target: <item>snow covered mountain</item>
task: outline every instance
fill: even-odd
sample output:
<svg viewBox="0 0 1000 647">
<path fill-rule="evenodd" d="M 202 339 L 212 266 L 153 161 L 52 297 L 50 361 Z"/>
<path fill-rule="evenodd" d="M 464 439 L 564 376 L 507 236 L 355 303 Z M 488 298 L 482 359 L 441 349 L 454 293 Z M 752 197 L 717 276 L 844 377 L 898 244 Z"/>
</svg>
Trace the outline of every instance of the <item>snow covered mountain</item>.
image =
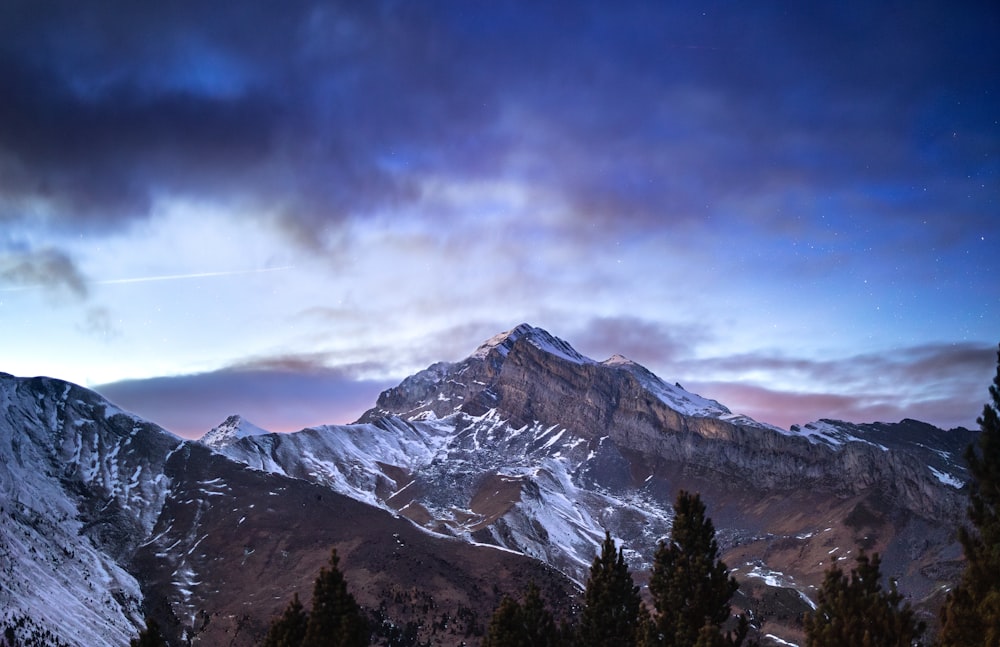
<svg viewBox="0 0 1000 647">
<path fill-rule="evenodd" d="M 423 640 L 429 638 L 435 623 L 447 623 L 451 631 L 439 644 L 460 644 L 466 631 L 479 631 L 503 590 L 520 590 L 533 579 L 555 600 L 572 600 L 573 585 L 557 572 L 521 555 L 434 536 L 383 510 L 342 495 L 328 487 L 247 468 L 197 442 L 183 441 L 153 424 L 122 411 L 93 392 L 65 382 L 44 378 L 23 379 L 0 373 L 0 644 L 126 646 L 148 616 L 157 619 L 174 644 L 258 645 L 271 618 L 282 610 L 294 591 L 308 601 L 313 579 L 336 545 L 357 599 L 390 626 L 412 625 Z M 257 431 L 233 418 L 213 435 L 222 443 Z"/>
<path fill-rule="evenodd" d="M 742 584 L 736 604 L 751 611 L 760 635 L 795 644 L 801 641 L 800 614 L 809 606 L 826 567 L 862 548 L 883 554 L 883 569 L 915 603 L 933 600 L 955 580 L 961 557 L 953 532 L 964 516 L 962 452 L 975 436 L 966 430 L 944 431 L 913 420 L 861 425 L 825 420 L 786 430 L 752 420 L 660 378 L 621 355 L 595 362 L 543 330 L 523 325 L 487 341 L 463 361 L 433 365 L 388 389 L 356 423 L 273 435 L 234 415 L 196 442 L 184 440 L 111 404 L 93 392 L 55 379 L 0 377 L 0 636 L 52 645 L 126 645 L 146 616 L 156 617 L 178 644 L 252 645 L 295 591 L 308 600 L 311 581 L 335 544 L 356 597 L 391 625 L 417 627 L 420 636 L 450 646 L 474 639 L 500 596 L 536 580 L 560 604 L 570 604 L 607 528 L 623 544 L 637 579 L 645 579 L 656 543 L 669 533 L 672 503 L 679 488 L 700 492 L 715 523 L 726 560 Z"/>
<path fill-rule="evenodd" d="M 207 432 L 199 441 L 210 448 L 220 448 L 238 439 L 250 436 L 263 435 L 271 432 L 260 428 L 238 415 L 230 415 L 223 423 Z"/>
<path fill-rule="evenodd" d="M 67 383 L 41 378 L 22 380 L 0 373 L 0 547 L 0 563 L 4 571 L 0 586 L 0 625 L 23 642 L 30 637 L 49 636 L 47 644 L 126 645 L 142 618 L 143 593 L 140 581 L 127 569 L 127 558 L 150 533 L 170 486 L 162 468 L 171 453 L 181 444 L 180 439 L 107 403 L 91 392 Z"/>
<path fill-rule="evenodd" d="M 490 339 L 462 362 L 435 364 L 381 394 L 375 407 L 353 425 L 322 427 L 287 435 L 258 435 L 231 441 L 217 450 L 253 468 L 315 482 L 400 515 L 433 532 L 475 543 L 491 544 L 538 558 L 581 582 L 606 528 L 623 543 L 639 578 L 644 577 L 657 542 L 669 533 L 672 502 L 679 488 L 701 492 L 716 523 L 727 561 L 744 583 L 745 605 L 756 606 L 761 617 L 778 605 L 786 618 L 770 621 L 775 634 L 797 639 L 793 618 L 806 608 L 826 568 L 836 559 L 848 559 L 858 547 L 882 552 L 884 568 L 916 602 L 936 595 L 953 580 L 959 555 L 952 532 L 964 513 L 962 452 L 974 436 L 963 429 L 946 432 L 916 421 L 862 425 L 825 420 L 785 430 L 735 414 L 722 405 L 670 384 L 620 355 L 597 363 L 543 330 L 523 325 Z"/>
</svg>

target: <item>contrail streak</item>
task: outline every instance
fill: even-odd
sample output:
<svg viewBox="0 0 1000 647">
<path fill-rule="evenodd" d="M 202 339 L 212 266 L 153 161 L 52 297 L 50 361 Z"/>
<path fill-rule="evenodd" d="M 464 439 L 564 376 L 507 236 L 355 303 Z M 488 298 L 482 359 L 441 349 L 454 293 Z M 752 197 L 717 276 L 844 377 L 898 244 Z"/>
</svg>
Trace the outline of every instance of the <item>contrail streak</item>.
<svg viewBox="0 0 1000 647">
<path fill-rule="evenodd" d="M 244 270 L 234 270 L 151 276 L 87 281 L 86 285 L 113 285 L 152 282 L 204 278 L 232 276 L 267 273 L 293 269 L 294 266 L 282 266 L 280 267 Z M 49 284 L 32 284 L 26 285 L 0 287 L 0 292 L 14 292 L 41 289 L 53 286 Z"/>
<path fill-rule="evenodd" d="M 246 270 L 237 270 L 181 274 L 140 277 L 116 279 L 110 279 L 93 281 L 94 284 L 106 285 L 178 280 L 201 278 L 230 276 L 265 273 L 288 270 L 293 268 L 293 266 L 283 266 L 281 267 Z"/>
</svg>

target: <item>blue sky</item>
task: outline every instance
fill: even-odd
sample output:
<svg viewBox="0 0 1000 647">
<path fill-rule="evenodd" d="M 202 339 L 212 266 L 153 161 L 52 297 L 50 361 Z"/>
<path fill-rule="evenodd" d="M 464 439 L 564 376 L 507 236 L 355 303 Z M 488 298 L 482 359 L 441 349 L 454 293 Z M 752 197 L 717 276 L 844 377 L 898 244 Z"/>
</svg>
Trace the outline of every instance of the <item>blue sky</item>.
<svg viewBox="0 0 1000 647">
<path fill-rule="evenodd" d="M 1000 219 L 1000 8 L 988 2 L 750 4 L 731 2 L 571 2 L 159 3 L 106 2 L 97 6 L 13 1 L 0 8 L 0 368 L 17 375 L 50 375 L 87 385 L 178 433 L 196 436 L 235 412 L 276 431 L 355 419 L 389 385 L 435 361 L 461 359 L 492 334 L 525 322 L 545 328 L 597 360 L 621 352 L 663 377 L 764 421 L 786 426 L 827 417 L 863 422 L 913 417 L 944 426 L 974 426 L 992 376 L 1000 333 Z"/>
</svg>

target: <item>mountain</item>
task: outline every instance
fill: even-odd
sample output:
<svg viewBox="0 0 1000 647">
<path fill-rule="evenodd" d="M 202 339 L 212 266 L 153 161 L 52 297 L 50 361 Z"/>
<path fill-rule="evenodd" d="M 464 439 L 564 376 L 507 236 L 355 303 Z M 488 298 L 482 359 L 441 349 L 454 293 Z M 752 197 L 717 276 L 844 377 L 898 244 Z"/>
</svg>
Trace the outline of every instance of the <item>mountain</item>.
<svg viewBox="0 0 1000 647">
<path fill-rule="evenodd" d="M 787 430 L 753 420 L 660 378 L 621 355 L 595 362 L 543 330 L 524 324 L 488 340 L 462 362 L 434 364 L 387 390 L 356 423 L 271 434 L 234 415 L 197 441 L 185 441 L 81 388 L 55 379 L 0 377 L 0 631 L 22 642 L 34 636 L 44 645 L 125 645 L 147 615 L 157 619 L 176 644 L 253 645 L 295 591 L 307 603 L 313 579 L 335 545 L 353 593 L 385 625 L 443 645 L 473 644 L 503 592 L 519 592 L 532 579 L 568 614 L 606 529 L 623 545 L 637 580 L 645 581 L 656 543 L 668 535 L 677 490 L 700 491 L 717 530 L 724 557 L 742 586 L 733 602 L 750 613 L 764 644 L 802 643 L 800 614 L 810 607 L 826 567 L 841 559 L 849 568 L 859 547 L 883 554 L 882 569 L 919 608 L 933 609 L 962 564 L 954 529 L 964 520 L 966 472 L 960 456 L 975 434 L 966 430 L 944 431 L 914 420 L 863 425 L 823 420 Z"/>
<path fill-rule="evenodd" d="M 0 373 L 0 643 L 121 647 L 135 636 L 147 615 L 157 619 L 174 644 L 258 645 L 271 618 L 279 613 L 295 591 L 308 602 L 313 580 L 335 545 L 342 558 L 341 565 L 358 601 L 389 626 L 411 627 L 425 640 L 435 633 L 438 644 L 455 645 L 481 629 L 504 591 L 518 591 L 534 580 L 552 600 L 571 601 L 576 588 L 561 574 L 525 556 L 433 535 L 394 515 L 314 483 L 250 469 L 197 442 L 185 441 L 112 405 L 93 392 L 65 382 L 44 378 L 23 379 Z"/>
<path fill-rule="evenodd" d="M 487 341 L 463 362 L 434 364 L 381 394 L 375 406 L 352 425 L 320 427 L 293 434 L 256 436 L 235 440 L 218 451 L 253 468 L 321 484 L 404 517 L 430 531 L 476 544 L 491 544 L 537 558 L 581 583 L 606 528 L 623 544 L 637 577 L 645 578 L 656 543 L 669 534 L 672 502 L 679 488 L 701 492 L 716 525 L 726 561 L 743 582 L 741 604 L 755 612 L 761 632 L 799 641 L 798 616 L 810 606 L 826 569 L 835 560 L 852 560 L 859 547 L 883 554 L 883 569 L 914 602 L 933 609 L 944 587 L 954 581 L 961 561 L 953 530 L 965 517 L 963 450 L 975 436 L 967 430 L 944 431 L 917 421 L 858 425 L 826 419 L 785 430 L 733 413 L 721 404 L 665 382 L 641 366 L 619 355 L 601 362 L 586 358 L 565 342 L 540 329 L 522 325 Z"/>
<path fill-rule="evenodd" d="M 0 587 L 0 621 L 21 640 L 48 632 L 54 644 L 126 644 L 142 618 L 143 584 L 128 570 L 128 559 L 150 533 L 167 495 L 168 484 L 163 475 L 165 462 L 182 442 L 151 424 L 119 410 L 90 392 L 65 382 L 40 378 L 24 380 L 0 373 L 0 513 L 0 563 L 4 569 Z"/>
<path fill-rule="evenodd" d="M 238 439 L 250 436 L 263 435 L 269 432 L 260 428 L 238 415 L 231 415 L 224 422 L 210 430 L 200 439 L 201 443 L 211 448 L 220 448 Z"/>
</svg>

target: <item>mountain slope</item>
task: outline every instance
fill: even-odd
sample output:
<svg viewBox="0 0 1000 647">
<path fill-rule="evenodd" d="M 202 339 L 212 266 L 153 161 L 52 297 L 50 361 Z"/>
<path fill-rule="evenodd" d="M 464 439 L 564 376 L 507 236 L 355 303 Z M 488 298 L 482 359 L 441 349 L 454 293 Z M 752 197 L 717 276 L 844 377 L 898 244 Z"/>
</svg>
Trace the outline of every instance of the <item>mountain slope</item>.
<svg viewBox="0 0 1000 647">
<path fill-rule="evenodd" d="M 280 612 L 295 591 L 308 602 L 313 580 L 335 544 L 343 558 L 342 567 L 359 601 L 391 627 L 411 624 L 415 635 L 445 645 L 461 644 L 466 632 L 480 631 L 502 592 L 522 590 L 531 579 L 564 605 L 575 595 L 572 585 L 557 572 L 523 556 L 444 538 L 419 529 L 404 519 L 344 496 L 328 487 L 247 468 L 195 442 L 185 442 L 154 425 L 119 410 L 93 392 L 64 382 L 43 378 L 23 379 L 0 373 L 0 639 L 45 645 L 126 646 L 148 615 L 156 619 L 174 644 L 255 646 L 260 641 L 272 616 Z"/>
<path fill-rule="evenodd" d="M 151 530 L 170 483 L 161 472 L 166 458 L 182 441 L 151 424 L 119 410 L 85 389 L 63 382 L 41 378 L 21 380 L 0 373 L 0 555 L 4 575 L 0 581 L 0 627 L 13 630 L 20 639 L 49 632 L 52 644 L 125 645 L 143 616 L 141 583 L 123 567 L 123 561 Z"/>
<path fill-rule="evenodd" d="M 625 543 L 630 561 L 642 579 L 657 542 L 669 533 L 672 501 L 678 489 L 698 490 L 707 501 L 729 563 L 744 582 L 745 603 L 762 611 L 779 605 L 787 618 L 772 622 L 779 634 L 796 638 L 794 617 L 803 610 L 832 560 L 849 559 L 858 546 L 884 553 L 884 569 L 917 601 L 937 593 L 953 579 L 959 555 L 952 531 L 964 512 L 962 451 L 973 435 L 963 430 L 944 432 L 918 422 L 860 425 L 824 420 L 787 431 L 733 413 L 724 406 L 668 383 L 620 355 L 597 363 L 544 331 L 524 325 L 490 339 L 462 362 L 434 364 L 381 394 L 375 407 L 353 425 L 315 428 L 288 435 L 262 435 L 237 440 L 219 450 L 251 467 L 313 481 L 407 517 L 424 528 L 477 543 L 489 543 L 541 559 L 581 582 L 606 528 Z"/>
</svg>

